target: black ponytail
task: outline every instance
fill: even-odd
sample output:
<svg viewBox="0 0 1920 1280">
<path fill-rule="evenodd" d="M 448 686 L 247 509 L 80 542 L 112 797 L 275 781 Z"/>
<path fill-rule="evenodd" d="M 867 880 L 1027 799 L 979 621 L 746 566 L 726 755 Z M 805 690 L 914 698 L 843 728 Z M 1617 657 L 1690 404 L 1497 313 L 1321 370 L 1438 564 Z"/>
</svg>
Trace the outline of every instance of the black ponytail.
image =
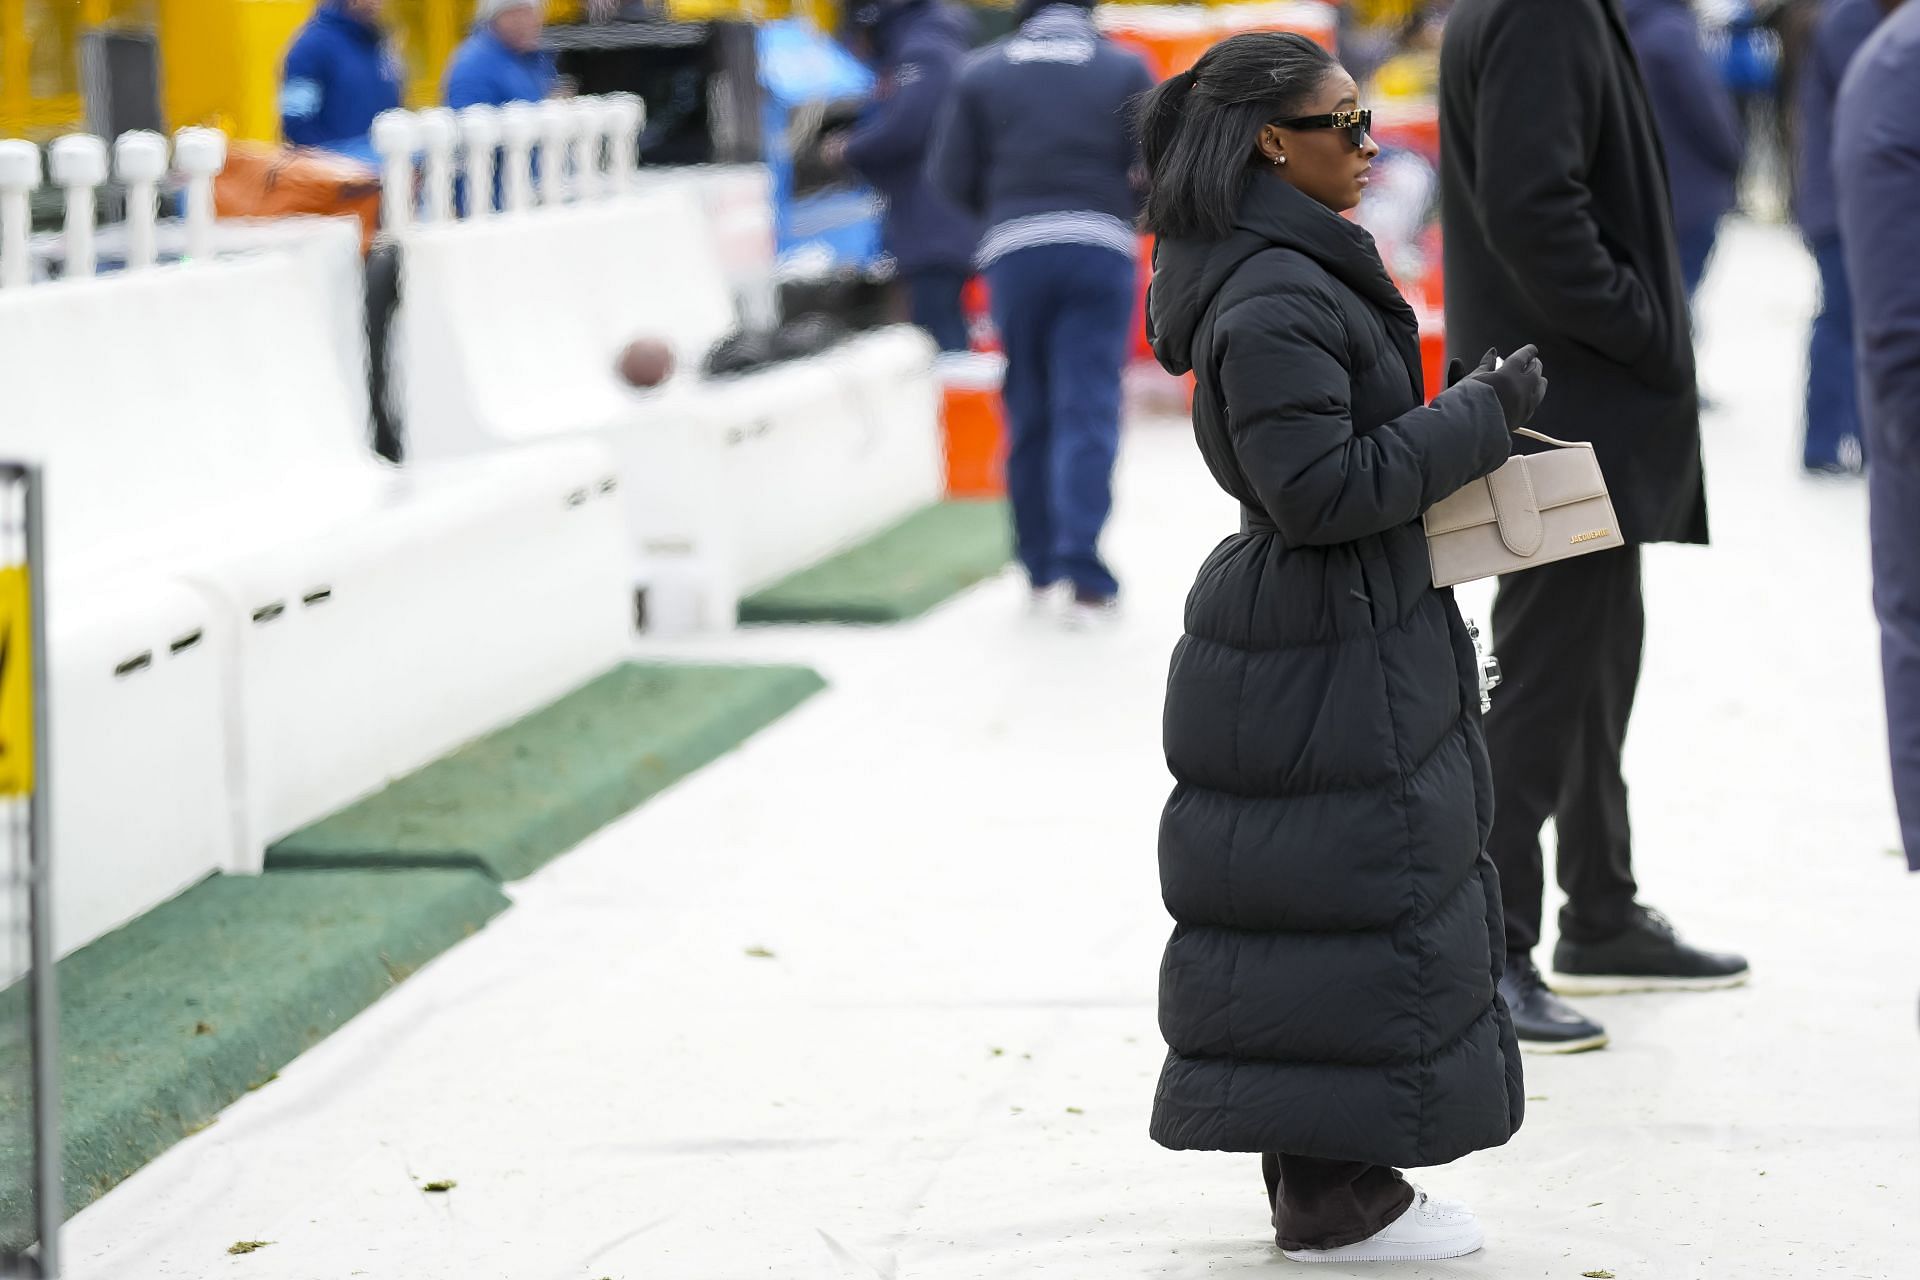
<svg viewBox="0 0 1920 1280">
<path fill-rule="evenodd" d="M 1135 120 L 1150 184 L 1143 221 L 1146 230 L 1167 238 L 1224 239 L 1231 232 L 1251 170 L 1261 127 L 1271 120 L 1293 114 L 1318 91 L 1338 62 L 1320 44 L 1295 33 L 1247 33 L 1233 36 L 1210 49 L 1191 70 L 1165 80 L 1141 99 Z"/>
<path fill-rule="evenodd" d="M 1190 70 L 1165 79 L 1142 97 L 1136 108 L 1136 124 L 1144 162 L 1150 174 L 1159 172 L 1165 157 L 1175 143 L 1196 79 L 1195 73 Z"/>
</svg>

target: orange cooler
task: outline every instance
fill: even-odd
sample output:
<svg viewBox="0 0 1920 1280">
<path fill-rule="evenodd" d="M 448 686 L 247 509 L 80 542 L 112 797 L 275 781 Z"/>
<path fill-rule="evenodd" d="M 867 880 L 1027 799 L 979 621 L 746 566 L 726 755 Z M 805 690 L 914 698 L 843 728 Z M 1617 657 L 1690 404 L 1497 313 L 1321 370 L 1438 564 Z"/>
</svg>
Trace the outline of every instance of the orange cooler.
<svg viewBox="0 0 1920 1280">
<path fill-rule="evenodd" d="M 1006 431 L 1001 391 L 1004 378 L 1005 360 L 993 355 L 942 356 L 936 371 L 942 387 L 947 496 L 954 498 L 995 498 L 1005 494 L 1004 468 Z"/>
</svg>

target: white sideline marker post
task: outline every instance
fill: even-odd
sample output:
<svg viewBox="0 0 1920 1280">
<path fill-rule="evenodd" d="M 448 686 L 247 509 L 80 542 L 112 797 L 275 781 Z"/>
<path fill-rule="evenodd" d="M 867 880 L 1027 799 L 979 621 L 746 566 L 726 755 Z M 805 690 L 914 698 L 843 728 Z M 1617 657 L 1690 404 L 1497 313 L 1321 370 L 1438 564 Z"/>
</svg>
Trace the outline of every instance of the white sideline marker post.
<svg viewBox="0 0 1920 1280">
<path fill-rule="evenodd" d="M 610 137 L 611 186 L 614 193 L 623 193 L 630 189 L 639 168 L 639 139 L 645 123 L 646 112 L 644 102 L 636 94 L 616 93 L 605 96 L 607 127 Z"/>
<path fill-rule="evenodd" d="M 375 117 L 371 130 L 372 143 L 382 162 L 382 227 L 390 233 L 403 231 L 413 221 L 413 159 L 420 142 L 420 127 L 413 113 L 402 110 L 389 110 Z"/>
<path fill-rule="evenodd" d="M 533 146 L 540 133 L 540 119 L 538 109 L 529 103 L 514 103 L 501 108 L 499 118 L 505 145 L 505 180 L 504 202 L 506 211 L 518 213 L 532 209 L 534 202 L 532 167 Z"/>
<path fill-rule="evenodd" d="M 30 195 L 41 183 L 41 164 L 39 148 L 23 139 L 0 140 L 0 288 L 24 287 L 32 281 L 29 248 L 31 214 Z"/>
<path fill-rule="evenodd" d="M 432 108 L 418 112 L 416 119 L 425 155 L 423 221 L 431 225 L 453 221 L 454 154 L 459 138 L 459 127 L 454 112 L 445 108 Z"/>
<path fill-rule="evenodd" d="M 95 235 L 96 192 L 109 174 L 108 148 L 104 140 L 94 135 L 74 134 L 57 139 L 49 149 L 49 170 L 53 180 L 65 192 L 65 277 L 84 278 L 93 276 L 98 268 Z"/>
<path fill-rule="evenodd" d="M 174 146 L 175 166 L 187 177 L 187 199 L 185 213 L 187 256 L 192 262 L 214 257 L 214 234 L 216 215 L 213 181 L 224 168 L 227 157 L 227 139 L 223 132 L 212 128 L 188 127 L 176 132 Z"/>
<path fill-rule="evenodd" d="M 570 197 L 568 163 L 573 135 L 572 112 L 568 104 L 557 100 L 549 100 L 536 105 L 541 135 L 541 157 L 538 192 L 541 207 L 551 207 L 566 203 Z"/>
<path fill-rule="evenodd" d="M 495 153 L 501 139 L 501 123 L 499 109 L 488 105 L 476 104 L 459 111 L 458 121 L 464 147 L 464 166 L 467 179 L 467 218 L 476 220 L 490 217 L 493 213 L 496 160 Z"/>
<path fill-rule="evenodd" d="M 596 199 L 605 194 L 607 187 L 601 157 L 604 138 L 601 128 L 604 113 L 597 98 L 585 97 L 566 102 L 572 130 L 572 148 L 575 162 L 573 187 L 575 198 L 583 201 Z"/>
<path fill-rule="evenodd" d="M 159 185 L 166 175 L 168 167 L 168 143 L 166 137 L 151 131 L 140 130 L 122 134 L 114 143 L 114 166 L 117 175 L 126 188 L 127 270 L 134 271 L 151 268 L 157 261 L 157 198 Z"/>
<path fill-rule="evenodd" d="M 46 150 L 46 169 L 67 196 L 67 268 L 64 275 L 71 280 L 91 276 L 100 266 L 100 255 L 94 251 L 94 200 L 102 182 L 108 181 L 108 143 L 88 132 L 76 132 L 61 138 Z"/>
</svg>

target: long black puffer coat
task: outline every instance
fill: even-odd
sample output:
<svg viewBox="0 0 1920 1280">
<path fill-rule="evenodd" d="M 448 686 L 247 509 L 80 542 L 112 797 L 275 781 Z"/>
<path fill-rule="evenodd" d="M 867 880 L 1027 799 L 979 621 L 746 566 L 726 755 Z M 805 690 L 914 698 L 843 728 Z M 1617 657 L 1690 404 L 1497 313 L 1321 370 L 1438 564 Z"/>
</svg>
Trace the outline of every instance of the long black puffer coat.
<svg viewBox="0 0 1920 1280">
<path fill-rule="evenodd" d="M 1496 870 L 1482 851 L 1493 813 L 1472 646 L 1450 592 L 1434 590 L 1419 516 L 1436 501 L 1502 464 L 1511 446 L 1493 388 L 1469 380 L 1424 407 L 1415 317 L 1389 281 L 1370 236 L 1274 176 L 1253 175 L 1235 233 L 1222 242 L 1161 241 L 1149 301 L 1150 335 L 1160 362 L 1174 373 L 1197 370 L 1194 429 L 1210 470 L 1244 508 L 1243 532 L 1222 542 L 1199 571 L 1168 680 L 1164 749 L 1177 784 L 1163 815 L 1159 851 L 1164 900 L 1176 922 L 1160 978 L 1160 1024 L 1171 1049 L 1156 1095 L 1151 1135 L 1170 1148 L 1273 1152 L 1401 1166 L 1429 1166 L 1506 1142 L 1521 1123 L 1524 1099 L 1517 1041 L 1496 987 L 1505 949 Z"/>
</svg>

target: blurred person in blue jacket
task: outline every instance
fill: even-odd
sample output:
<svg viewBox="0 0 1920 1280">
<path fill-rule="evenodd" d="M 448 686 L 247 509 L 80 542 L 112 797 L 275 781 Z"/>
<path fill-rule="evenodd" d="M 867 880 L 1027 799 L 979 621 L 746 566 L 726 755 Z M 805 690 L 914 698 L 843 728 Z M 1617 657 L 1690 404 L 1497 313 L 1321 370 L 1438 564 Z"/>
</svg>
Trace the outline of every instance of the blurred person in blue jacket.
<svg viewBox="0 0 1920 1280">
<path fill-rule="evenodd" d="M 1842 474 L 1862 470 L 1867 452 L 1860 422 L 1855 361 L 1853 309 L 1836 201 L 1833 163 L 1835 102 L 1848 65 L 1885 15 L 1881 0 L 1826 0 L 1797 87 L 1800 148 L 1796 216 L 1820 271 L 1822 302 L 1810 333 L 1803 466 L 1815 474 Z"/>
<path fill-rule="evenodd" d="M 453 110 L 475 105 L 499 106 L 516 102 L 538 102 L 548 97 L 558 83 L 553 55 L 540 50 L 544 23 L 544 0 L 479 0 L 472 32 L 454 53 L 445 78 L 444 103 Z"/>
<path fill-rule="evenodd" d="M 963 69 L 930 158 L 939 187 L 989 226 L 977 258 L 987 277 L 993 316 L 1007 359 L 1004 393 L 1011 439 L 1005 470 L 1018 554 L 1035 592 L 1035 607 L 1046 607 L 1058 583 L 1072 584 L 1071 624 L 1092 624 L 1117 603 L 1118 583 L 1097 549 L 1111 506 L 1111 478 L 1118 445 L 1122 374 L 1135 319 L 1138 272 L 1137 222 L 1144 182 L 1133 118 L 1134 102 L 1154 86 L 1143 60 L 1100 36 L 1087 3 L 1023 0 L 1018 30 L 972 58 Z"/>
<path fill-rule="evenodd" d="M 1908 866 L 1920 872 L 1920 3 L 1891 1 L 1893 13 L 1858 53 L 1839 93 L 1835 118 L 1833 160 L 1839 223 L 1853 294 L 1861 376 L 1862 416 L 1873 464 L 1868 477 L 1875 605 L 1880 623 L 1895 795 Z"/>
<path fill-rule="evenodd" d="M 372 122 L 379 113 L 401 106 L 403 73 L 380 22 L 385 0 L 326 0 L 297 35 L 285 58 L 279 104 L 283 134 L 289 143 L 365 155 Z"/>
<path fill-rule="evenodd" d="M 978 220 L 937 190 L 927 175 L 926 160 L 934 129 L 971 43 L 973 23 L 970 14 L 941 0 L 865 0 L 848 18 L 857 52 L 877 68 L 877 96 L 850 132 L 832 141 L 825 152 L 829 162 L 850 167 L 887 199 L 882 236 L 906 289 L 912 322 L 927 331 L 943 351 L 965 351 L 971 345 L 962 300 L 981 230 Z"/>
<path fill-rule="evenodd" d="M 1630 37 L 1644 74 L 1649 98 L 1664 148 L 1681 266 L 1689 299 L 1696 292 L 1711 258 L 1721 219 L 1736 206 L 1736 186 L 1743 162 L 1743 139 L 1734 101 L 1704 48 L 1699 23 L 1689 0 L 1622 0 Z"/>
</svg>

